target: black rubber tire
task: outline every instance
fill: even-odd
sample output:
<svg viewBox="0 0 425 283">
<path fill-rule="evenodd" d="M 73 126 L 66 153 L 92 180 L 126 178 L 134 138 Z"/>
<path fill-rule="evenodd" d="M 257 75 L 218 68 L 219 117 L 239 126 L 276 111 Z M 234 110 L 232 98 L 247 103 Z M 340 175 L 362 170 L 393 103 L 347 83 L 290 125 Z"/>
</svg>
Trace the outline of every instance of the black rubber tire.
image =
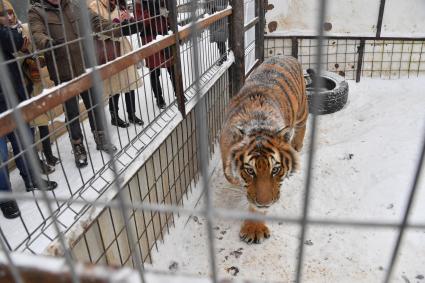
<svg viewBox="0 0 425 283">
<path fill-rule="evenodd" d="M 309 112 L 313 114 L 320 115 L 333 113 L 338 111 L 342 109 L 345 105 L 348 99 L 349 86 L 346 80 L 341 76 L 332 72 L 324 71 L 321 76 L 322 77 L 327 80 L 332 81 L 335 85 L 334 89 L 319 91 L 318 95 L 321 102 L 319 107 L 314 107 L 312 104 L 312 96 L 314 92 L 312 89 L 306 91 L 309 107 Z"/>
</svg>

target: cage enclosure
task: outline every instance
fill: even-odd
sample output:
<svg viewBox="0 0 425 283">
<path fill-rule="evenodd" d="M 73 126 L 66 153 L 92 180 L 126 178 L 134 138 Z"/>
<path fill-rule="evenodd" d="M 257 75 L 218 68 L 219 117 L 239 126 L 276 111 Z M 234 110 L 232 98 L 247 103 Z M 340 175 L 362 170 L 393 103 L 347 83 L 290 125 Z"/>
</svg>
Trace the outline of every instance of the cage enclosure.
<svg viewBox="0 0 425 283">
<path fill-rule="evenodd" d="M 0 1 L 9 23 L 1 26 L 0 82 L 5 106 L 0 115 L 1 169 L 0 205 L 4 217 L 0 217 L 0 281 L 9 282 L 160 282 L 414 282 L 424 280 L 425 226 L 423 219 L 425 188 L 421 175 L 425 149 L 424 78 L 425 4 L 418 0 L 404 2 L 379 0 L 370 1 L 210 0 L 120 1 L 92 0 L 33 1 L 27 6 L 17 1 Z M 326 90 L 316 89 L 308 77 L 292 78 L 292 73 L 283 76 L 282 94 L 289 97 L 295 88 L 307 88 L 310 107 L 304 144 L 300 152 L 298 169 L 281 183 L 279 200 L 269 207 L 253 212 L 246 187 L 233 185 L 226 180 L 219 143 L 230 102 L 264 61 L 275 56 L 291 56 L 297 59 L 304 73 L 312 68 L 317 76 L 327 78 Z M 249 245 L 240 238 L 241 226 L 246 221 L 266 222 L 271 236 Z M 272 79 L 266 75 L 257 85 L 264 86 Z M 338 98 L 327 101 L 332 95 L 325 91 L 338 92 Z M 289 86 L 289 79 L 299 80 L 296 87 Z"/>
</svg>

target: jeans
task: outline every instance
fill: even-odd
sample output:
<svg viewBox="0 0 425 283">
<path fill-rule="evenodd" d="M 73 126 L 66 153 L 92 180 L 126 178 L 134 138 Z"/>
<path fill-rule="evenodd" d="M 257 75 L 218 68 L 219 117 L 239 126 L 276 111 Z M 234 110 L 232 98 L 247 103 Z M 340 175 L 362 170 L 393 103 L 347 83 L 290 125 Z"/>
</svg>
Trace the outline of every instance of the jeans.
<svg viewBox="0 0 425 283">
<path fill-rule="evenodd" d="M 44 126 L 38 126 L 39 131 L 40 135 L 40 139 L 42 140 L 42 146 L 45 156 L 50 156 L 53 154 L 51 144 L 49 128 L 47 125 L 42 125 Z"/>
<path fill-rule="evenodd" d="M 6 137 L 1 137 L 0 140 L 0 153 L 1 157 L 0 178 L 0 191 L 4 192 L 5 191 L 11 191 L 11 187 L 9 178 L 8 165 L 7 163 L 8 159 L 8 154 Z"/>
<path fill-rule="evenodd" d="M 11 186 L 9 176 L 8 165 L 7 163 L 8 159 L 7 140 L 9 140 L 12 146 L 14 156 L 17 156 L 21 151 L 21 145 L 19 142 L 17 133 L 13 132 L 5 136 L 0 138 L 0 151 L 2 164 L 0 170 L 0 191 L 11 191 Z M 28 162 L 28 154 L 24 154 L 14 159 L 21 176 L 26 184 L 32 183 L 32 176 Z M 33 137 L 33 134 L 29 127 L 27 128 L 31 138 Z"/>
<path fill-rule="evenodd" d="M 67 125 L 70 136 L 72 141 L 82 141 L 83 136 L 81 128 L 79 119 L 78 118 L 80 114 L 79 109 L 78 96 L 70 99 L 66 101 L 64 105 L 65 111 L 66 121 L 72 121 Z M 101 118 L 101 111 L 103 111 L 102 103 L 93 107 L 95 100 L 94 93 L 90 90 L 81 93 L 80 95 L 82 98 L 86 109 L 88 113 L 89 122 L 92 133 L 103 131 L 104 127 Z"/>
</svg>

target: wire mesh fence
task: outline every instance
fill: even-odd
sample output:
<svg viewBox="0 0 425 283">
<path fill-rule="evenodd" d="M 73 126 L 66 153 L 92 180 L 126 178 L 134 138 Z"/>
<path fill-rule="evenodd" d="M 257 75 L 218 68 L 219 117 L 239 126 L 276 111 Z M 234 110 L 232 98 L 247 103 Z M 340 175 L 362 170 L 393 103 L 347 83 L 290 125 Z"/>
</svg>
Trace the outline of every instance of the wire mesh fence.
<svg viewBox="0 0 425 283">
<path fill-rule="evenodd" d="M 409 38 L 358 38 L 349 36 L 345 37 L 340 36 L 338 37 L 328 37 L 324 38 L 322 55 L 323 59 L 322 67 L 326 70 L 335 72 L 348 79 L 360 81 L 360 77 L 368 77 L 388 79 L 394 79 L 404 77 L 415 77 L 423 75 L 425 69 L 424 64 L 423 52 L 424 40 L 420 38 L 415 39 Z M 277 55 L 289 55 L 297 57 L 301 63 L 304 69 L 313 68 L 317 62 L 317 51 L 318 39 L 312 36 L 296 36 L 282 37 L 266 36 L 265 45 L 265 57 L 269 57 Z"/>
<path fill-rule="evenodd" d="M 2 109 L 0 131 L 2 151 L 2 212 L 11 219 L 0 218 L 0 240 L 5 261 L 15 282 L 25 282 L 13 260 L 15 251 L 64 256 L 71 282 L 84 282 L 75 268 L 77 262 L 133 267 L 142 282 L 146 282 L 144 264 L 152 261 L 152 252 L 173 228 L 176 218 L 182 215 L 203 215 L 208 221 L 210 268 L 213 281 L 218 282 L 211 222 L 213 217 L 278 221 L 301 225 L 295 282 L 302 280 L 305 236 L 308 225 L 392 228 L 397 228 L 399 232 L 385 280 L 389 282 L 405 229 L 409 227 L 424 229 L 423 225 L 409 225 L 407 219 L 417 186 L 424 154 L 423 148 L 402 223 L 309 219 L 309 194 L 315 149 L 316 117 L 312 119 L 311 142 L 302 218 L 268 216 L 212 208 L 208 187 L 208 161 L 213 154 L 229 99 L 235 94 L 245 78 L 265 57 L 288 54 L 297 57 L 304 68 L 316 67 L 319 76 L 322 69 L 331 70 L 351 79 L 366 76 L 388 78 L 423 74 L 423 40 L 347 38 L 324 38 L 322 25 L 318 24 L 318 37 L 260 38 L 264 30 L 264 3 L 260 0 L 161 1 L 147 0 L 126 1 L 102 0 L 87 1 L 49 0 L 33 1 L 28 17 L 29 25 L 18 22 L 8 2 L 1 0 L 3 11 L 1 30 L 3 52 L 0 58 L 0 76 L 4 105 Z M 187 209 L 184 205 L 198 181 L 203 185 L 197 193 L 205 195 L 207 206 L 202 209 Z M 320 24 L 326 12 L 326 1 L 321 0 Z M 4 47 L 10 42 L 9 51 Z"/>
</svg>

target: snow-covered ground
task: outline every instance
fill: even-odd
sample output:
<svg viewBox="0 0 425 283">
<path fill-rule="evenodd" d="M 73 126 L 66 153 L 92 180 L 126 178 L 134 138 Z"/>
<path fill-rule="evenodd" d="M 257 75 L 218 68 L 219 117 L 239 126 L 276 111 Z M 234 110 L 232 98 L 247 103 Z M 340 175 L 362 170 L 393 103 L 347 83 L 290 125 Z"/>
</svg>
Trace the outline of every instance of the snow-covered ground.
<svg viewBox="0 0 425 283">
<path fill-rule="evenodd" d="M 424 78 L 388 80 L 362 78 L 360 83 L 350 82 L 349 100 L 343 111 L 319 117 L 317 148 L 311 192 L 310 213 L 311 218 L 387 222 L 401 222 L 408 194 L 411 188 L 419 153 L 425 131 L 425 113 Z M 306 234 L 303 280 L 307 282 L 377 282 L 382 281 L 388 266 L 398 231 L 394 229 L 324 226 L 310 226 Z M 271 237 L 261 244 L 249 245 L 238 239 L 240 221 L 216 219 L 213 224 L 215 236 L 217 270 L 220 276 L 280 282 L 291 282 L 295 277 L 300 227 L 286 223 L 270 223 Z M 188 218 L 181 216 L 176 223 L 176 227 L 153 254 L 152 268 L 169 272 L 188 273 L 202 276 L 210 274 L 206 220 L 201 217 Z M 392 282 L 423 282 L 425 274 L 425 231 L 408 229 L 406 233 Z M 302 154 L 302 165 L 299 172 L 283 183 L 280 201 L 272 206 L 268 214 L 289 217 L 298 217 L 302 215 L 302 202 L 310 137 L 307 137 Z M 247 202 L 244 195 L 225 180 L 220 161 L 210 181 L 214 199 L 214 207 L 246 211 Z M 424 224 L 425 183 L 421 181 L 409 223 Z"/>
</svg>

